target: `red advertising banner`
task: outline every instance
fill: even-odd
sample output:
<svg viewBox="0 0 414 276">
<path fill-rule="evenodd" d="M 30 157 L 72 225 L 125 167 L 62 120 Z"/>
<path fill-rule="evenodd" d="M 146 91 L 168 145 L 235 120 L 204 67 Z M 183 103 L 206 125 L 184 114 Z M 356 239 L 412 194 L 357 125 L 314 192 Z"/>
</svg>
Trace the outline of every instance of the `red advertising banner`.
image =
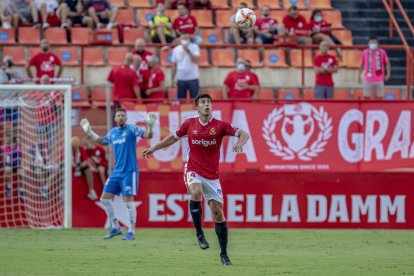
<svg viewBox="0 0 414 276">
<path fill-rule="evenodd" d="M 408 173 L 273 173 L 252 172 L 248 173 L 222 173 L 221 180 L 224 196 L 224 212 L 230 227 L 279 228 L 376 228 L 399 229 L 414 229 L 414 197 L 413 174 Z M 147 172 L 140 175 L 139 193 L 134 202 L 137 209 L 137 227 L 193 227 L 188 209 L 188 197 L 181 173 L 165 173 Z M 87 187 L 82 178 L 74 177 L 73 192 L 73 227 L 105 227 L 106 216 L 100 201 L 93 202 L 86 198 Z M 123 225 L 128 224 L 126 207 L 118 196 L 114 202 L 116 215 Z M 203 214 L 204 226 L 209 227 L 214 226 L 209 208 L 204 204 Z"/>
<path fill-rule="evenodd" d="M 251 138 L 245 146 L 243 153 L 232 153 L 232 147 L 237 139 L 233 137 L 224 140 L 221 151 L 220 170 L 224 172 L 237 171 L 279 171 L 346 172 L 395 170 L 414 170 L 414 104 L 410 102 L 393 102 L 381 103 L 359 102 L 304 102 L 280 104 L 254 103 L 213 103 L 214 116 L 228 122 L 248 132 Z M 158 142 L 177 129 L 186 118 L 198 116 L 192 104 L 171 106 L 165 105 L 141 105 L 127 104 L 129 123 L 141 125 L 148 111 L 158 112 L 160 119 L 154 130 L 154 138 L 150 141 L 139 140 L 137 144 L 139 154 L 147 147 Z M 168 148 L 156 152 L 151 160 L 139 159 L 140 171 L 182 171 L 188 149 L 188 142 L 183 139 Z"/>
</svg>

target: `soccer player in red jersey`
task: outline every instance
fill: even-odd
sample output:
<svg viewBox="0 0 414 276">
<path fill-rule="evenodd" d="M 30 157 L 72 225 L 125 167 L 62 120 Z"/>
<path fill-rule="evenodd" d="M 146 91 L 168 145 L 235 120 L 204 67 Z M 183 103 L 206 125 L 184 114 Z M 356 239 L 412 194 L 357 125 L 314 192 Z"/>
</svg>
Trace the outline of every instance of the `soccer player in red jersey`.
<svg viewBox="0 0 414 276">
<path fill-rule="evenodd" d="M 220 256 L 221 262 L 225 265 L 232 265 L 227 253 L 228 231 L 225 217 L 223 211 L 223 197 L 221 185 L 219 179 L 219 172 L 220 146 L 225 135 L 240 137 L 232 149 L 236 152 L 242 152 L 242 146 L 249 140 L 249 134 L 232 126 L 228 123 L 217 119 L 212 116 L 212 98 L 207 94 L 199 94 L 195 99 L 195 104 L 199 117 L 187 119 L 175 133 L 168 136 L 159 143 L 143 151 L 143 156 L 149 159 L 149 155 L 160 149 L 167 147 L 173 144 L 183 137 L 188 137 L 189 149 L 188 160 L 186 166 L 184 178 L 191 197 L 189 205 L 192 218 L 196 232 L 199 245 L 201 249 L 206 249 L 210 247 L 205 237 L 202 229 L 201 216 L 202 218 L 201 195 L 207 201 L 213 215 L 215 223 L 215 229 L 221 250 Z"/>
</svg>

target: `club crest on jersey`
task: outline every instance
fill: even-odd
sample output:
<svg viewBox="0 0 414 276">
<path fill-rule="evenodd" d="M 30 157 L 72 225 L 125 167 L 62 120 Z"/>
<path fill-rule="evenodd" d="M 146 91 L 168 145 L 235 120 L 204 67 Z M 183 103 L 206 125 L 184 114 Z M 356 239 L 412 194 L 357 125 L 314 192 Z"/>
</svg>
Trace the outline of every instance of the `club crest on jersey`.
<svg viewBox="0 0 414 276">
<path fill-rule="evenodd" d="M 210 135 L 212 135 L 216 134 L 216 132 L 215 128 L 211 128 L 209 132 Z"/>
<path fill-rule="evenodd" d="M 321 105 L 319 109 L 308 103 L 301 103 L 297 104 L 287 104 L 279 108 L 274 108 L 272 112 L 264 119 L 262 129 L 263 131 L 262 136 L 265 140 L 270 152 L 284 160 L 293 160 L 297 158 L 304 161 L 310 161 L 313 157 L 317 157 L 320 153 L 324 151 L 329 139 L 332 135 L 332 119 Z M 319 129 L 319 133 L 313 134 L 317 126 Z M 310 138 L 314 138 L 312 142 Z"/>
</svg>

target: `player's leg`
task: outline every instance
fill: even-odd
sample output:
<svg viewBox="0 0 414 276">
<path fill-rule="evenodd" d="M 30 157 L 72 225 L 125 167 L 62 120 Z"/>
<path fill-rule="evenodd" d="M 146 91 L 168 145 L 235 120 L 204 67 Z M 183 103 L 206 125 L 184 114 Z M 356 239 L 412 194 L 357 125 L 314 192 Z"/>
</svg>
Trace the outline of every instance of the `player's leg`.
<svg viewBox="0 0 414 276">
<path fill-rule="evenodd" d="M 201 249 L 205 249 L 209 248 L 209 244 L 205 238 L 204 233 L 202 227 L 202 212 L 201 199 L 203 192 L 201 181 L 196 173 L 192 172 L 186 172 L 184 175 L 184 180 L 190 194 L 189 208 L 195 230 L 199 245 Z"/>
<path fill-rule="evenodd" d="M 135 195 L 137 195 L 138 187 L 138 171 L 134 171 L 125 173 L 121 183 L 123 198 L 126 205 L 127 211 L 127 215 L 129 219 L 129 225 L 127 234 L 121 239 L 125 240 L 135 240 L 135 229 L 137 213 L 136 211 L 136 207 L 133 201 Z"/>
<path fill-rule="evenodd" d="M 120 195 L 120 187 L 119 182 L 121 178 L 116 175 L 112 174 L 108 179 L 105 184 L 101 197 L 101 201 L 103 205 L 109 221 L 110 225 L 110 230 L 107 235 L 104 236 L 105 239 L 109 239 L 118 235 L 122 235 L 122 230 L 119 224 L 118 220 L 115 216 L 115 211 L 113 206 L 112 201 L 114 195 Z"/>
</svg>

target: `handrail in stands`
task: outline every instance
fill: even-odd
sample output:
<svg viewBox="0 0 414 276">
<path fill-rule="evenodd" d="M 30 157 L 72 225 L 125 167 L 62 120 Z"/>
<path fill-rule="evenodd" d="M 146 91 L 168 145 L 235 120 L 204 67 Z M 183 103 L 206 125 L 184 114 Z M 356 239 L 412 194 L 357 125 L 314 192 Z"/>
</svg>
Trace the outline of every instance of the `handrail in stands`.
<svg viewBox="0 0 414 276">
<path fill-rule="evenodd" d="M 394 1 L 397 5 L 403 15 L 404 19 L 406 20 L 411 32 L 414 36 L 414 29 L 400 1 L 398 0 L 391 0 L 391 4 L 389 5 L 387 0 L 382 0 L 383 4 L 389 15 L 390 25 L 390 37 L 394 36 L 393 35 L 393 26 L 396 29 L 399 36 L 402 41 L 405 48 L 407 57 L 406 62 L 406 74 L 407 94 L 407 98 L 410 99 L 412 98 L 412 94 L 410 88 L 413 81 L 412 71 L 414 70 L 413 65 L 413 52 L 411 48 L 407 42 L 405 37 L 393 13 L 394 5 Z"/>
</svg>

